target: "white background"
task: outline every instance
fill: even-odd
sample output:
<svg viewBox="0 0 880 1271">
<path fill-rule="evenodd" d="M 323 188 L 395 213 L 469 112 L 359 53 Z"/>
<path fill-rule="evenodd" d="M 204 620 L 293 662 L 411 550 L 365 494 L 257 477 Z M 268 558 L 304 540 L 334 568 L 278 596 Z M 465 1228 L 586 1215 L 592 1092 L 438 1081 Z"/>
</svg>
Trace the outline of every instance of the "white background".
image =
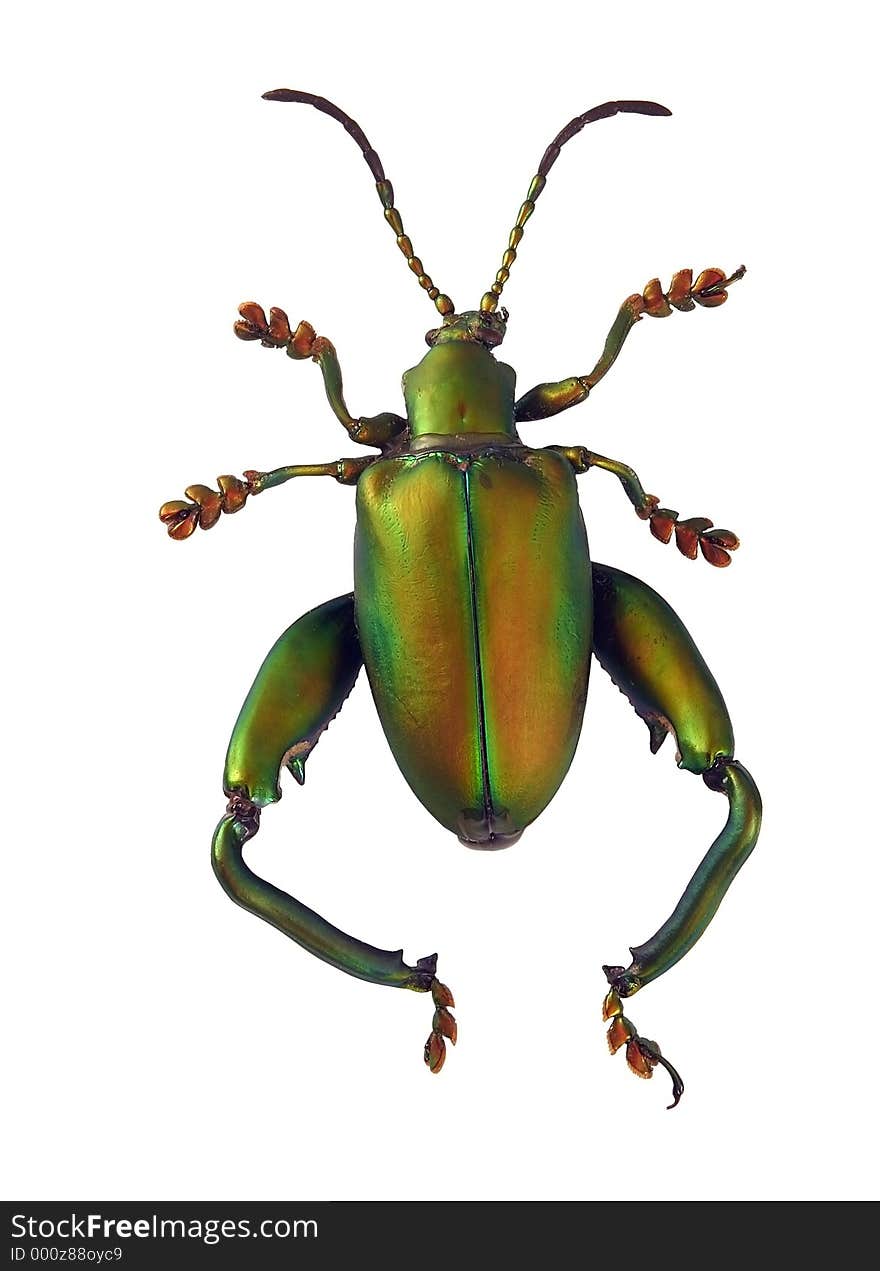
<svg viewBox="0 0 880 1271">
<path fill-rule="evenodd" d="M 4 293 L 5 731 L 5 1195 L 18 1198 L 854 1199 L 874 1194 L 876 847 L 876 513 L 875 132 L 862 4 L 490 6 L 349 4 L 45 4 L 7 19 L 2 80 L 7 130 Z M 461 1041 L 438 1079 L 422 1067 L 429 1000 L 365 985 L 318 962 L 225 899 L 208 865 L 225 745 L 239 705 L 269 645 L 297 615 L 350 587 L 353 493 L 329 481 L 295 482 L 182 545 L 167 540 L 155 510 L 194 480 L 354 452 L 327 409 L 317 368 L 235 341 L 230 327 L 242 299 L 280 305 L 336 342 L 355 414 L 400 408 L 399 375 L 420 359 L 435 314 L 397 253 L 362 157 L 338 125 L 306 107 L 261 102 L 261 92 L 285 84 L 332 97 L 359 120 L 381 155 L 417 252 L 460 309 L 478 304 L 544 147 L 568 118 L 610 97 L 656 98 L 674 109 L 673 119 L 617 118 L 590 128 L 565 149 L 548 182 L 504 296 L 512 315 L 504 352 L 521 386 L 590 369 L 623 297 L 685 265 L 750 268 L 724 308 L 642 323 L 588 405 L 523 432 L 530 444 L 582 443 L 631 463 L 665 503 L 737 530 L 744 545 L 727 572 L 690 562 L 652 540 L 611 477 L 595 472 L 580 483 L 594 557 L 643 575 L 682 613 L 721 684 L 737 728 L 737 750 L 765 794 L 764 834 L 709 931 L 685 962 L 634 1000 L 630 1014 L 684 1072 L 685 1100 L 668 1114 L 666 1076 L 639 1083 L 604 1049 L 601 962 L 620 961 L 666 917 L 725 816 L 724 800 L 675 768 L 671 744 L 652 759 L 644 726 L 596 667 L 581 747 L 565 786 L 517 848 L 493 855 L 465 851 L 412 798 L 386 747 L 364 679 L 310 761 L 303 792 L 290 782 L 249 853 L 255 867 L 359 937 L 415 958 L 434 950 L 458 1001 Z"/>
</svg>

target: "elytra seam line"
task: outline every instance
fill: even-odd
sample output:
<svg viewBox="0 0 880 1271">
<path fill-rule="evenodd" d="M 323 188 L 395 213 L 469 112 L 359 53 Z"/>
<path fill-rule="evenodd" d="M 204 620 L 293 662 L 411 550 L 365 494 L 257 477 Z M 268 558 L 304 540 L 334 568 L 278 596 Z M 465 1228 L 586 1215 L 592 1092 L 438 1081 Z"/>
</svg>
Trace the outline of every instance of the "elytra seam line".
<svg viewBox="0 0 880 1271">
<path fill-rule="evenodd" d="M 470 472 L 469 467 L 464 470 L 464 489 L 466 516 L 468 566 L 472 621 L 475 656 L 476 685 L 483 792 L 484 812 L 490 832 L 493 828 L 494 814 L 489 776 L 489 769 L 486 739 L 484 691 L 478 618 L 476 583 L 476 568 L 473 543 L 473 528 L 470 489 Z"/>
</svg>

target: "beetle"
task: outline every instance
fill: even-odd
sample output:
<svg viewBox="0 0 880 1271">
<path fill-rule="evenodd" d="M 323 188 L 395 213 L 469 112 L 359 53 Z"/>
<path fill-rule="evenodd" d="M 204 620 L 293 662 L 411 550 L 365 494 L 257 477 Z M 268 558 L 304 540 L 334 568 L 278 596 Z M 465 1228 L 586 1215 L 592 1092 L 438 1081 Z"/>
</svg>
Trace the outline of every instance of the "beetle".
<svg viewBox="0 0 880 1271">
<path fill-rule="evenodd" d="M 172 539 L 182 540 L 242 508 L 248 499 L 301 476 L 328 476 L 357 489 L 353 592 L 330 600 L 293 623 L 270 650 L 237 717 L 223 775 L 228 805 L 211 842 L 213 869 L 229 897 L 338 969 L 373 983 L 431 993 L 435 1009 L 424 1058 L 431 1072 L 438 1073 L 457 1034 L 452 993 L 436 976 L 437 954 L 407 965 L 400 951 L 382 951 L 348 935 L 250 869 L 242 851 L 259 827 L 261 810 L 280 799 L 279 774 L 285 766 L 300 785 L 308 755 L 346 700 L 363 664 L 390 749 L 413 792 L 434 817 L 471 849 L 496 850 L 513 844 L 555 795 L 571 763 L 580 733 L 593 654 L 645 722 L 655 753 L 670 732 L 676 737 L 678 765 L 727 797 L 728 817 L 669 918 L 647 942 L 632 948 L 630 966 L 606 965 L 603 1011 L 611 1053 L 622 1048 L 634 1074 L 649 1079 L 658 1063 L 671 1075 L 674 1108 L 685 1088 L 677 1071 L 623 1013 L 623 1001 L 678 963 L 703 933 L 759 835 L 762 802 L 751 775 L 735 758 L 731 721 L 716 681 L 680 619 L 663 598 L 636 577 L 591 561 L 575 478 L 594 468 L 613 473 L 655 538 L 718 567 L 728 566 L 739 539 L 703 517 L 682 518 L 645 490 L 632 468 L 580 446 L 527 447 L 516 425 L 548 418 L 583 401 L 612 367 L 629 332 L 640 319 L 720 306 L 746 270 L 678 270 L 666 292 L 656 278 L 623 302 L 593 371 L 515 394 L 515 371 L 494 356 L 506 333 L 509 312 L 497 306 L 529 219 L 561 147 L 590 123 L 621 113 L 667 116 L 668 108 L 646 101 L 607 102 L 569 121 L 547 148 L 522 204 L 494 281 L 476 309 L 460 312 L 429 278 L 407 235 L 381 162 L 359 125 L 329 100 L 297 89 L 264 93 L 266 100 L 307 104 L 337 120 L 360 146 L 399 249 L 443 320 L 425 336 L 430 351 L 402 377 L 406 413 L 353 417 L 346 404 L 335 346 L 304 320 L 292 329 L 284 310 L 245 302 L 234 328 L 237 336 L 318 364 L 331 408 L 352 441 L 379 453 L 218 478 L 218 490 L 197 483 L 159 510 Z"/>
</svg>

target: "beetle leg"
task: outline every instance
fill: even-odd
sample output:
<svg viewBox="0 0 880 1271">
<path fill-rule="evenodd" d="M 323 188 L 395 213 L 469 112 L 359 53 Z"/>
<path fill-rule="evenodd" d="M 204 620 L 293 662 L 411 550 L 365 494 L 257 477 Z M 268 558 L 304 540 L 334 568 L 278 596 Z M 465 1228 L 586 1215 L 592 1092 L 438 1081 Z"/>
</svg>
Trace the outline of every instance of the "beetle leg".
<svg viewBox="0 0 880 1271">
<path fill-rule="evenodd" d="M 589 374 L 538 385 L 519 398 L 515 405 L 515 422 L 524 422 L 547 418 L 585 400 L 591 390 L 608 372 L 618 356 L 631 329 L 646 314 L 653 317 L 667 317 L 674 308 L 684 312 L 694 309 L 696 303 L 704 307 L 716 307 L 725 302 L 729 285 L 743 277 L 746 267 L 741 266 L 728 276 L 716 268 L 704 270 L 694 282 L 691 269 L 680 270 L 674 275 L 668 291 L 663 293 L 659 279 L 650 280 L 642 294 L 632 294 L 622 305 L 606 339 L 602 355 Z"/>
<path fill-rule="evenodd" d="M 606 998 L 605 1019 L 610 1018 L 609 1044 L 613 1051 L 626 1042 L 629 1066 L 646 1078 L 659 1061 L 673 1076 L 675 1106 L 683 1088 L 679 1077 L 661 1056 L 657 1045 L 640 1038 L 619 1008 L 621 998 L 627 998 L 671 968 L 692 948 L 712 919 L 732 881 L 756 844 L 761 822 L 761 797 L 748 771 L 733 758 L 734 740 L 730 719 L 718 686 L 685 627 L 666 601 L 640 580 L 605 565 L 593 565 L 595 613 L 594 648 L 598 660 L 649 727 L 652 753 L 657 751 L 669 731 L 676 735 L 679 767 L 702 776 L 708 788 L 727 795 L 728 807 L 727 823 L 704 857 L 671 916 L 647 942 L 630 950 L 633 959 L 629 967 L 603 967 L 612 990 Z"/>
<path fill-rule="evenodd" d="M 673 1089 L 673 1101 L 669 1109 L 676 1107 L 684 1091 L 684 1083 L 676 1070 L 663 1056 L 657 1043 L 638 1035 L 633 1024 L 623 1015 L 620 995 L 615 985 L 613 973 L 622 972 L 624 968 L 614 967 L 603 967 L 611 986 L 603 1002 L 602 1017 L 605 1022 L 610 1021 L 607 1037 L 608 1046 L 612 1055 L 625 1044 L 627 1065 L 637 1076 L 647 1079 L 653 1077 L 653 1070 L 658 1063 L 665 1068 L 671 1077 Z"/>
<path fill-rule="evenodd" d="M 713 527 L 713 522 L 707 518 L 697 517 L 680 520 L 678 512 L 660 506 L 657 496 L 646 493 L 635 471 L 627 465 L 592 452 L 583 447 L 552 446 L 548 448 L 565 457 L 579 475 L 595 467 L 616 475 L 640 519 L 648 521 L 654 538 L 669 544 L 674 532 L 677 549 L 689 559 L 696 560 L 698 548 L 706 560 L 714 566 L 725 567 L 731 563 L 730 553 L 739 547 L 739 539 L 730 531 Z"/>
<path fill-rule="evenodd" d="M 435 1016 L 425 1058 L 433 1071 L 440 1071 L 445 1050 L 444 1037 L 455 1040 L 455 1022 L 447 1009 L 452 1003 L 452 994 L 436 979 L 436 954 L 418 960 L 414 967 L 403 962 L 402 951 L 383 951 L 348 935 L 292 896 L 255 874 L 243 859 L 244 846 L 258 831 L 262 807 L 280 800 L 279 773 L 284 764 L 302 785 L 307 757 L 350 693 L 363 661 L 355 627 L 353 595 L 345 595 L 320 606 L 297 621 L 278 640 L 264 662 L 238 716 L 227 754 L 223 786 L 230 801 L 212 839 L 212 861 L 216 876 L 231 899 L 284 933 L 311 953 L 348 974 L 374 983 L 434 994 Z"/>
<path fill-rule="evenodd" d="M 302 320 L 292 332 L 286 312 L 278 308 L 271 308 L 268 321 L 262 307 L 250 300 L 239 306 L 240 319 L 234 323 L 235 334 L 244 341 L 259 340 L 264 347 L 285 348 L 289 357 L 300 360 L 310 357 L 317 363 L 322 373 L 326 394 L 332 410 L 353 441 L 364 445 L 384 448 L 401 438 L 407 428 L 407 419 L 389 412 L 370 417 L 352 417 L 344 400 L 341 370 L 335 348 L 327 338 L 319 336 L 308 322 Z"/>
<path fill-rule="evenodd" d="M 163 504 L 159 511 L 159 518 L 166 524 L 169 536 L 177 540 L 185 540 L 199 527 L 206 530 L 214 527 L 222 513 L 232 514 L 242 509 L 249 495 L 256 495 L 282 484 L 295 477 L 308 476 L 332 476 L 341 484 L 354 485 L 364 470 L 377 460 L 378 455 L 360 458 L 343 458 L 323 464 L 290 465 L 269 472 L 245 471 L 244 480 L 228 475 L 217 477 L 219 491 L 200 484 L 191 485 L 185 492 L 191 502 L 172 500 Z"/>
</svg>

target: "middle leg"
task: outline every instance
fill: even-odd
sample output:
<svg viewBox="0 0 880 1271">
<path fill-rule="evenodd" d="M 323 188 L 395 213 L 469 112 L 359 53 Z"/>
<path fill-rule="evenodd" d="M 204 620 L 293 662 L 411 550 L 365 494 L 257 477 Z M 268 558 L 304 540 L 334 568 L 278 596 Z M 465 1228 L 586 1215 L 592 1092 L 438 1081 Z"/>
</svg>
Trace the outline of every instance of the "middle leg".
<svg viewBox="0 0 880 1271">
<path fill-rule="evenodd" d="M 555 445 L 548 448 L 560 454 L 570 463 L 576 474 L 582 475 L 594 467 L 609 472 L 617 477 L 640 519 L 648 521 L 652 535 L 665 544 L 670 543 L 674 531 L 677 549 L 689 559 L 696 560 L 698 548 L 709 563 L 718 567 L 726 567 L 731 561 L 730 552 L 739 548 L 739 538 L 729 530 L 714 528 L 711 520 L 704 517 L 680 519 L 677 511 L 659 506 L 658 496 L 646 493 L 638 476 L 632 468 L 622 462 L 599 455 L 581 446 L 568 447 Z"/>
<path fill-rule="evenodd" d="M 233 514 L 241 510 L 249 497 L 277 487 L 296 477 L 333 476 L 338 483 L 355 486 L 362 472 L 377 460 L 378 455 L 359 458 L 343 458 L 325 463 L 290 465 L 267 472 L 245 470 L 243 481 L 234 475 L 224 475 L 217 478 L 219 491 L 201 484 L 192 484 L 185 492 L 190 501 L 172 500 L 163 504 L 159 511 L 159 518 L 166 526 L 170 537 L 178 541 L 186 540 L 198 527 L 204 530 L 212 528 L 219 520 L 222 513 Z"/>
</svg>

